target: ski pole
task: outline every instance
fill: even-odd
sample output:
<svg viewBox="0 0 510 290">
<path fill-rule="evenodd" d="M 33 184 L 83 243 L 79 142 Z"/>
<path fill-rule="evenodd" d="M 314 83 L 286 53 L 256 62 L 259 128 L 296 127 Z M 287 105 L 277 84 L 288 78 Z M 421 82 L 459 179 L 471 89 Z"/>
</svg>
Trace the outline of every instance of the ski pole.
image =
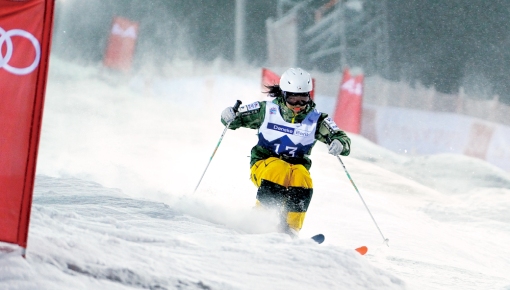
<svg viewBox="0 0 510 290">
<path fill-rule="evenodd" d="M 387 245 L 389 247 L 388 243 L 390 239 L 385 238 L 376 221 L 368 207 L 357 187 L 354 182 L 346 168 L 346 167 L 341 158 L 337 154 L 337 158 L 340 162 L 346 174 L 357 193 L 362 201 L 365 207 L 374 223 L 383 239 L 383 243 Z M 326 137 L 327 141 L 331 144 L 332 140 L 327 135 Z"/>
<path fill-rule="evenodd" d="M 226 132 L 230 125 L 230 124 L 232 121 L 226 125 L 224 130 L 216 146 L 202 175 L 198 183 L 195 188 L 194 192 L 196 192 L 196 191 L 200 184 L 211 162 Z M 243 103 L 239 100 L 238 99 L 236 103 L 233 107 L 233 111 L 236 113 L 237 113 L 239 106 Z"/>
</svg>

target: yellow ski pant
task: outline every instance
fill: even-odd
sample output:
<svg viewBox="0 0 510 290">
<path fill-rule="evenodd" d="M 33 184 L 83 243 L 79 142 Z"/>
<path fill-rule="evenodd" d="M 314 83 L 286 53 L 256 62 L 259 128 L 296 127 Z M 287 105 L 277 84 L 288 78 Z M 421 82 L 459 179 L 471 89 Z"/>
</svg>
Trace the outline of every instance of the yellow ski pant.
<svg viewBox="0 0 510 290">
<path fill-rule="evenodd" d="M 257 204 L 262 206 L 269 205 L 267 201 L 272 199 L 277 200 L 278 205 L 283 207 L 286 214 L 286 221 L 289 227 L 298 231 L 302 228 L 308 206 L 312 197 L 313 185 L 309 171 L 302 165 L 294 165 L 274 157 L 256 162 L 251 168 L 251 180 L 259 189 L 257 196 Z"/>
</svg>

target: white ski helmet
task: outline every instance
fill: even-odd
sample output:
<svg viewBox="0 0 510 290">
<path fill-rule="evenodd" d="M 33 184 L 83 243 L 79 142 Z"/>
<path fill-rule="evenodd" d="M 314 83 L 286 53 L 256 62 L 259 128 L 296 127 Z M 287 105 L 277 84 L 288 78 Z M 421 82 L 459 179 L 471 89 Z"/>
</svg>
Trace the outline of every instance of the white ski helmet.
<svg viewBox="0 0 510 290">
<path fill-rule="evenodd" d="M 286 92 L 301 93 L 306 93 L 312 91 L 313 88 L 312 81 L 310 74 L 300 68 L 290 68 L 284 72 L 280 79 L 279 85 L 282 91 Z"/>
</svg>

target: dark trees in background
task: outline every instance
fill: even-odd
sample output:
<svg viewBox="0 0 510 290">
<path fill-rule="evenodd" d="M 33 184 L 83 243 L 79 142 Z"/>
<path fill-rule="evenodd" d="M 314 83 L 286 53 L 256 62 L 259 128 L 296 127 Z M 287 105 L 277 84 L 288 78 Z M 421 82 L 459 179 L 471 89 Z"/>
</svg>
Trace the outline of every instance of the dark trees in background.
<svg viewBox="0 0 510 290">
<path fill-rule="evenodd" d="M 456 93 L 462 85 L 466 90 L 489 97 L 497 93 L 505 103 L 510 103 L 510 31 L 510 1 L 504 0 L 388 0 L 388 17 L 390 45 L 390 78 L 394 80 L 403 79 L 412 83 L 419 82 L 427 86 L 434 86 L 439 92 Z M 220 57 L 232 60 L 234 56 L 235 26 L 235 0 L 129 0 L 117 1 L 91 0 L 85 1 L 70 0 L 58 3 L 55 27 L 54 52 L 64 57 L 90 62 L 101 61 L 113 15 L 122 16 L 140 22 L 140 36 L 136 52 L 135 67 L 150 64 L 157 66 L 176 57 L 192 57 L 207 61 Z M 245 58 L 247 62 L 257 65 L 264 65 L 266 58 L 266 33 L 265 22 L 267 18 L 276 16 L 276 0 L 246 1 L 246 37 Z"/>
<path fill-rule="evenodd" d="M 439 0 L 397 0 L 389 2 L 390 37 L 393 41 L 391 49 L 392 59 L 392 76 L 397 79 L 404 78 L 412 83 L 418 81 L 427 86 L 434 86 L 438 91 L 446 93 L 456 93 L 461 85 L 476 94 L 484 90 L 489 98 L 491 94 L 499 94 L 503 100 L 510 103 L 510 89 L 508 79 L 510 72 L 510 17 L 510 2 L 503 0 L 472 0 L 468 1 L 458 0 L 443 1 Z"/>
</svg>

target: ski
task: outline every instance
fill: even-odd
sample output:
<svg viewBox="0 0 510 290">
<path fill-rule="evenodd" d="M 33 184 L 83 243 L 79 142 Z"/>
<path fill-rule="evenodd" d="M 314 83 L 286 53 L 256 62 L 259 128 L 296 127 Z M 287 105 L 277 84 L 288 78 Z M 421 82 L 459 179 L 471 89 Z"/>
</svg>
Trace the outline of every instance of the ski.
<svg viewBox="0 0 510 290">
<path fill-rule="evenodd" d="M 323 243 L 325 239 L 325 236 L 322 234 L 318 234 L 316 235 L 311 237 L 311 239 L 318 243 L 319 244 Z"/>
<path fill-rule="evenodd" d="M 325 240 L 325 236 L 322 234 L 318 234 L 313 236 L 310 238 L 319 244 L 323 243 Z M 368 249 L 366 246 L 362 246 L 355 249 L 359 254 L 364 255 L 367 253 Z"/>
<path fill-rule="evenodd" d="M 366 246 L 361 246 L 363 247 L 356 248 L 355 250 L 362 255 L 365 255 L 367 253 L 368 249 Z"/>
</svg>

